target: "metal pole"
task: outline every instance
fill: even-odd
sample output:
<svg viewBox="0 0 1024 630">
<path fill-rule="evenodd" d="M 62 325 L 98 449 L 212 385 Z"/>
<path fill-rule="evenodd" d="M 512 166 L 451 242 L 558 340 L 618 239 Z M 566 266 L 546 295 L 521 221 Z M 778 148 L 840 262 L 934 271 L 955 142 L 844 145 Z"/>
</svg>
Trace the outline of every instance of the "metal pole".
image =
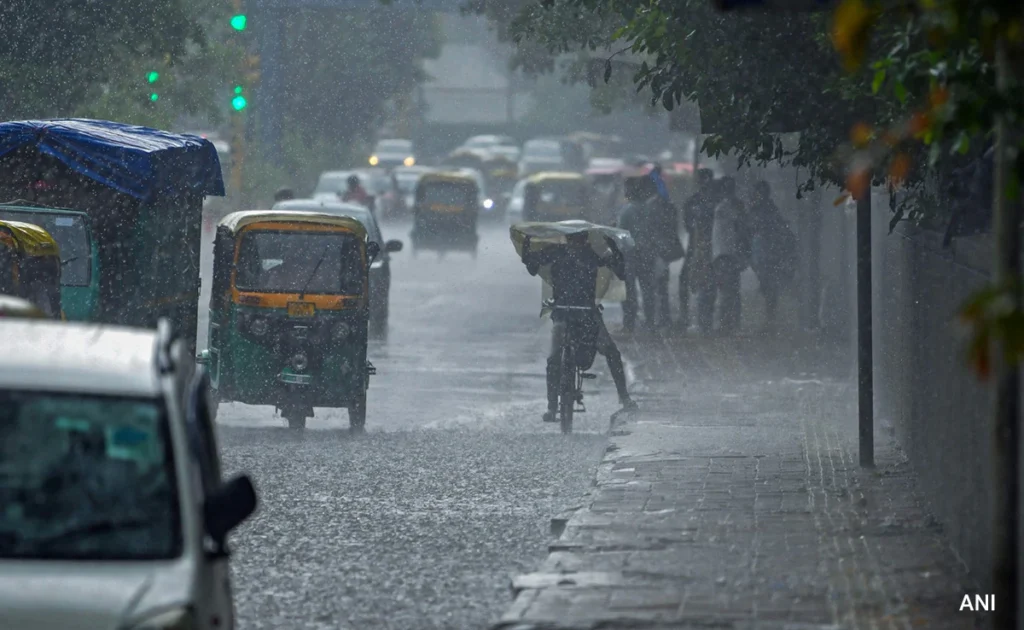
<svg viewBox="0 0 1024 630">
<path fill-rule="evenodd" d="M 1018 626 L 1017 596 L 1018 592 L 1019 446 L 1020 369 L 1008 360 L 1000 347 L 996 365 L 995 415 L 992 428 L 993 448 L 992 572 L 993 592 L 997 603 L 993 618 L 995 628 L 1016 630 Z M 1005 115 L 996 120 L 996 141 L 994 158 L 994 221 L 995 257 L 994 280 L 998 287 L 1012 287 L 1012 307 L 1016 310 L 1022 308 L 1018 286 L 1021 275 L 1020 252 L 1020 198 L 1008 199 L 1007 192 L 1011 177 L 1012 130 Z M 997 88 L 1001 93 L 1009 88 L 1011 68 L 1004 39 L 996 42 Z"/>
<path fill-rule="evenodd" d="M 871 189 L 870 183 L 857 201 L 857 282 L 858 378 L 859 458 L 861 467 L 874 467 L 873 370 L 872 293 L 872 270 Z"/>
</svg>

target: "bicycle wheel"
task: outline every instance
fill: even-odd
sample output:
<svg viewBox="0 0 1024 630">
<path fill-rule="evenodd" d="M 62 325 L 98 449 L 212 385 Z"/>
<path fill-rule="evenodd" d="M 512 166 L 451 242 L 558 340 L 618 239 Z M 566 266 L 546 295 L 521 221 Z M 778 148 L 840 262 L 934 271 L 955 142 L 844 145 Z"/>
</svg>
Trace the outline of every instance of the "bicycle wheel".
<svg viewBox="0 0 1024 630">
<path fill-rule="evenodd" d="M 559 407 L 561 432 L 566 435 L 572 432 L 573 419 L 576 389 L 576 374 L 575 355 L 570 344 L 566 344 L 562 349 L 560 365 L 560 403 Z"/>
</svg>

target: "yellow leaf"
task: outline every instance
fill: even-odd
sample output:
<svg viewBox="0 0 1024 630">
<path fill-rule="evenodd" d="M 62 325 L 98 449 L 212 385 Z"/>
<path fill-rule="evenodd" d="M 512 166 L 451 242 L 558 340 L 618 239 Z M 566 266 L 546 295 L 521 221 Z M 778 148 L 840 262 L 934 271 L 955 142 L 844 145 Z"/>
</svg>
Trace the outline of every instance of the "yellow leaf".
<svg viewBox="0 0 1024 630">
<path fill-rule="evenodd" d="M 846 187 L 855 199 L 860 199 L 870 191 L 870 175 L 867 169 L 862 168 L 851 171 L 847 178 Z"/>
<path fill-rule="evenodd" d="M 872 138 L 873 132 L 872 128 L 867 123 L 859 122 L 852 127 L 850 133 L 850 139 L 856 148 L 861 148 L 868 144 Z"/>
<path fill-rule="evenodd" d="M 868 41 L 868 34 L 877 14 L 862 0 L 842 0 L 833 15 L 831 34 L 834 47 L 839 52 L 848 71 L 853 71 L 860 67 L 864 59 Z"/>
<path fill-rule="evenodd" d="M 907 154 L 901 152 L 892 159 L 889 169 L 889 176 L 894 186 L 898 186 L 903 183 L 906 179 L 911 167 L 911 159 Z"/>
</svg>

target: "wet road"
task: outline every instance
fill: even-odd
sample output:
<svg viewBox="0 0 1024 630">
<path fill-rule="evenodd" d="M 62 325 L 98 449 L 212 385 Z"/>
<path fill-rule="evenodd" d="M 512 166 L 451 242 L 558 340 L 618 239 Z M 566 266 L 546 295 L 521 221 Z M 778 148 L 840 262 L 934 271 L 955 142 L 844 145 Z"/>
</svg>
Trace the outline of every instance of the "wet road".
<svg viewBox="0 0 1024 630">
<path fill-rule="evenodd" d="M 587 488 L 603 445 L 609 415 L 615 408 L 614 389 L 604 374 L 597 383 L 602 393 L 588 395 L 590 412 L 577 417 L 577 434 L 565 436 L 539 420 L 544 407 L 543 370 L 549 331 L 538 318 L 540 287 L 516 259 L 504 226 L 485 229 L 478 261 L 460 253 L 446 256 L 399 254 L 394 258 L 390 341 L 370 347 L 378 373 L 371 383 L 366 436 L 349 436 L 345 410 L 318 410 L 304 436 L 290 434 L 270 408 L 222 404 L 219 418 L 226 470 L 247 472 L 254 476 L 263 503 L 259 513 L 234 536 L 234 583 L 240 628 L 479 628 L 496 619 L 510 601 L 509 576 L 533 569 L 545 555 L 551 517 L 574 505 Z M 408 226 L 385 226 L 385 237 L 407 239 Z M 599 359 L 594 371 L 607 370 Z"/>
</svg>

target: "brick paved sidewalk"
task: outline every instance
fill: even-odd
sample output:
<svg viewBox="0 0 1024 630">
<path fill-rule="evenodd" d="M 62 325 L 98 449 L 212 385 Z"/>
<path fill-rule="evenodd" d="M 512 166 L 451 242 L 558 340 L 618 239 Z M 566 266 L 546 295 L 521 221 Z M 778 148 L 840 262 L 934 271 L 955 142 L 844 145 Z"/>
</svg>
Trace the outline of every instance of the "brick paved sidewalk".
<svg viewBox="0 0 1024 630">
<path fill-rule="evenodd" d="M 513 580 L 514 602 L 495 628 L 523 630 L 537 628 L 965 628 L 984 627 L 984 613 L 958 612 L 963 595 L 977 590 L 917 497 L 911 468 L 884 435 L 876 436 L 876 470 L 862 471 L 857 462 L 855 390 L 850 385 L 848 356 L 784 340 L 738 339 L 622 344 L 634 360 L 641 413 L 613 427 L 609 447 L 590 494 L 568 520 L 539 571 Z"/>
</svg>

